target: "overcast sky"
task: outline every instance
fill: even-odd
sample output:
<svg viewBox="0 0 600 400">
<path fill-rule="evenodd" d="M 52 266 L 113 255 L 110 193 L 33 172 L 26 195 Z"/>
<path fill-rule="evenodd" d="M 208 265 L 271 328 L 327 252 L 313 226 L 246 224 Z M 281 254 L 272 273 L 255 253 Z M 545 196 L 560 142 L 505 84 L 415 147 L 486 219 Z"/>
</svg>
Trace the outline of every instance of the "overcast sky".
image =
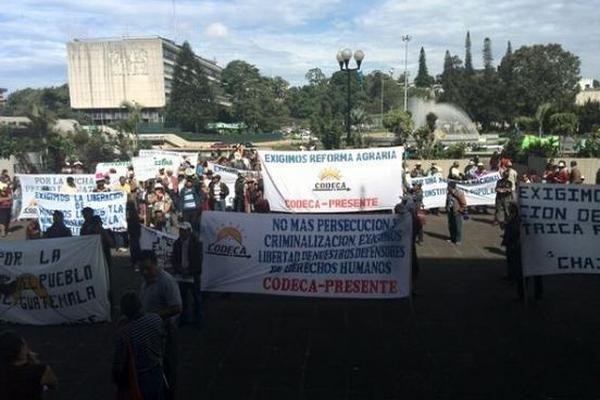
<svg viewBox="0 0 600 400">
<path fill-rule="evenodd" d="M 411 34 L 408 59 L 409 67 L 414 77 L 420 46 L 425 47 L 430 74 L 441 73 L 444 51 L 448 49 L 464 59 L 464 38 L 467 30 L 471 31 L 474 65 L 480 67 L 482 42 L 486 36 L 491 38 L 495 63 L 500 60 L 510 39 L 514 48 L 535 43 L 559 43 L 582 59 L 582 76 L 600 78 L 600 0 L 369 0 L 94 0 L 0 0 L 0 86 L 11 90 L 62 84 L 66 82 L 66 42 L 75 38 L 85 38 L 158 35 L 178 41 L 189 40 L 197 54 L 216 60 L 223 66 L 233 59 L 242 59 L 258 66 L 264 75 L 280 75 L 293 84 L 302 84 L 307 70 L 317 66 L 328 74 L 336 69 L 335 53 L 342 48 L 363 49 L 366 54 L 363 68 L 365 73 L 378 69 L 388 71 L 393 67 L 397 76 L 404 67 L 403 34 Z"/>
</svg>

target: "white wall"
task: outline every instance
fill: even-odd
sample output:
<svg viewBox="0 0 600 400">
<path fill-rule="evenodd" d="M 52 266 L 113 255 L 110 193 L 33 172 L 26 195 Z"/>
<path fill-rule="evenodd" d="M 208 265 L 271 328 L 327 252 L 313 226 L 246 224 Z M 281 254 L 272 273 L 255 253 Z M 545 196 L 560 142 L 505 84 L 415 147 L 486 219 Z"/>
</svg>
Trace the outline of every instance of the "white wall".
<svg viewBox="0 0 600 400">
<path fill-rule="evenodd" d="M 69 86 L 71 107 L 77 109 L 110 108 L 119 108 L 123 101 L 135 102 L 143 107 L 158 108 L 165 106 L 164 71 L 162 41 L 156 37 L 152 39 L 137 39 L 89 42 L 71 42 L 67 44 Z"/>
</svg>

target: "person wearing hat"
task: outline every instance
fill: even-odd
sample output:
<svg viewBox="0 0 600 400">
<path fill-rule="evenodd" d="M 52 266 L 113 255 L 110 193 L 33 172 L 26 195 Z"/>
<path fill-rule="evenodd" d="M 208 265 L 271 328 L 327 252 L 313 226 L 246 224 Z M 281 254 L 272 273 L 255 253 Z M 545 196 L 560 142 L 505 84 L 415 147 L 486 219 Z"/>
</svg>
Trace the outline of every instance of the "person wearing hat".
<svg viewBox="0 0 600 400">
<path fill-rule="evenodd" d="M 83 174 L 84 172 L 84 167 L 82 162 L 80 161 L 75 161 L 73 164 L 73 173 L 76 174 Z"/>
<path fill-rule="evenodd" d="M 64 174 L 71 174 L 72 172 L 71 164 L 69 162 L 65 162 L 62 168 L 61 169 L 61 173 Z"/>
<path fill-rule="evenodd" d="M 165 192 L 163 185 L 158 181 L 154 186 L 154 193 L 148 196 L 148 204 L 149 210 L 148 210 L 151 215 L 155 215 L 156 211 L 160 211 L 164 217 L 168 225 L 171 218 L 171 213 L 173 210 L 173 203 L 171 198 L 168 193 Z"/>
<path fill-rule="evenodd" d="M 584 179 L 578 167 L 577 163 L 574 159 L 570 164 L 571 168 L 569 180 L 569 183 L 574 184 L 582 184 Z"/>
<path fill-rule="evenodd" d="M 125 176 L 120 176 L 118 182 L 113 186 L 113 190 L 116 191 L 121 191 L 127 194 L 128 196 L 131 192 L 131 187 L 127 181 L 127 180 Z"/>
<path fill-rule="evenodd" d="M 426 176 L 436 176 L 441 174 L 442 173 L 442 169 L 438 166 L 436 162 L 432 162 L 428 170 L 427 171 Z"/>
<path fill-rule="evenodd" d="M 212 177 L 212 181 L 209 185 L 209 193 L 211 201 L 211 209 L 217 211 L 226 211 L 226 199 L 229 194 L 229 189 L 227 185 L 221 181 L 221 176 L 217 174 Z"/>
<path fill-rule="evenodd" d="M 565 184 L 569 183 L 570 178 L 570 174 L 565 162 L 561 160 L 558 164 L 558 171 L 555 177 L 555 183 Z"/>
<path fill-rule="evenodd" d="M 415 167 L 411 170 L 410 174 L 411 178 L 425 177 L 425 173 L 423 169 L 422 170 L 422 166 L 421 162 L 416 162 Z"/>
<path fill-rule="evenodd" d="M 461 173 L 459 169 L 459 165 L 458 161 L 454 161 L 451 168 L 450 168 L 448 176 L 448 179 L 455 180 L 463 180 L 464 176 L 463 173 Z"/>
<path fill-rule="evenodd" d="M 518 180 L 518 174 L 516 170 L 514 168 L 511 160 L 506 161 L 506 166 L 504 170 L 508 172 L 508 178 L 512 185 L 512 188 L 513 194 L 516 193 Z"/>
<path fill-rule="evenodd" d="M 462 243 L 463 237 L 463 215 L 465 214 L 466 206 L 466 201 L 464 193 L 457 188 L 457 183 L 451 180 L 448 184 L 447 191 L 446 207 L 450 239 L 446 241 L 459 245 Z"/>
<path fill-rule="evenodd" d="M 96 180 L 96 188 L 93 189 L 93 192 L 107 192 L 111 190 L 109 188 L 105 186 L 105 178 L 102 176 Z"/>
<path fill-rule="evenodd" d="M 193 313 L 196 324 L 202 324 L 200 275 L 202 262 L 202 245 L 189 222 L 182 222 L 179 226 L 179 238 L 174 242 L 171 261 L 174 271 L 174 277 L 178 282 L 182 300 L 182 313 L 180 319 L 180 325 L 190 322 L 188 299 L 187 293 L 191 292 L 194 304 Z"/>
<path fill-rule="evenodd" d="M 463 177 L 464 175 L 465 179 L 469 179 L 473 176 L 473 172 L 474 172 L 476 168 L 476 164 L 474 160 L 472 158 L 468 163 L 466 167 L 464 168 L 464 172 Z"/>
<path fill-rule="evenodd" d="M 246 183 L 246 179 L 242 173 L 238 173 L 238 177 L 235 182 L 234 187 L 235 194 L 234 201 L 234 205 L 233 207 L 235 212 L 245 212 L 245 201 Z"/>
<path fill-rule="evenodd" d="M 197 227 L 199 214 L 200 212 L 203 200 L 202 195 L 194 185 L 194 181 L 193 177 L 186 177 L 184 186 L 179 193 L 179 210 L 181 210 L 183 221 L 190 223 L 195 230 Z"/>
<path fill-rule="evenodd" d="M 502 172 L 502 178 L 497 181 L 495 191 L 496 191 L 494 224 L 504 224 L 508 218 L 509 214 L 509 203 L 514 200 L 513 194 L 514 190 L 513 185 L 509 178 L 510 171 L 507 169 Z"/>
</svg>

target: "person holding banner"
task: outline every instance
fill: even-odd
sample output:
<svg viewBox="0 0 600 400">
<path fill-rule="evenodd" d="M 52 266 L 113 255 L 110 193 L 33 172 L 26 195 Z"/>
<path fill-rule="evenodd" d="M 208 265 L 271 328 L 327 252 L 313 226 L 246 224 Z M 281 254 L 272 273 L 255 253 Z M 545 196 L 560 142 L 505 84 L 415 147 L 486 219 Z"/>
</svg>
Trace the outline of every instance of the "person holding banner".
<svg viewBox="0 0 600 400">
<path fill-rule="evenodd" d="M 70 229 L 64 224 L 64 215 L 62 211 L 56 210 L 53 213 L 53 223 L 47 230 L 44 235 L 44 238 L 52 238 L 67 237 L 71 237 L 72 233 Z"/>
<path fill-rule="evenodd" d="M 180 321 L 180 325 L 185 325 L 188 321 L 188 317 L 187 312 L 188 308 L 187 293 L 191 292 L 194 304 L 194 313 L 196 320 L 196 324 L 200 325 L 202 321 L 200 279 L 202 260 L 202 246 L 198 238 L 194 233 L 192 229 L 192 225 L 188 222 L 182 222 L 179 227 L 179 238 L 174 242 L 171 260 L 179 285 L 179 289 L 182 299 L 182 311 Z"/>
<path fill-rule="evenodd" d="M 0 332 L 0 392 L 2 399 L 13 400 L 21 399 L 33 400 L 42 399 L 43 391 L 47 388 L 55 388 L 57 384 L 57 378 L 52 368 L 48 365 L 40 363 L 37 354 L 31 351 L 25 340 L 21 336 L 14 332 L 10 331 Z"/>
<path fill-rule="evenodd" d="M 523 278 L 523 269 L 521 255 L 521 239 L 520 235 L 521 219 L 519 215 L 519 205 L 515 202 L 509 203 L 509 212 L 503 235 L 502 245 L 506 247 L 507 271 L 506 280 L 517 282 L 517 293 L 520 299 L 524 298 L 525 285 L 528 285 L 530 278 Z M 543 285 L 542 276 L 535 276 L 533 280 L 534 284 L 534 296 L 535 300 L 541 300 L 543 293 Z"/>
<path fill-rule="evenodd" d="M 11 213 L 13 202 L 13 195 L 10 180 L 8 182 L 4 181 L 0 182 L 0 236 L 3 238 L 9 234 L 9 230 L 11 218 Z"/>
<path fill-rule="evenodd" d="M 448 225 L 450 237 L 447 241 L 457 245 L 461 245 L 463 238 L 463 215 L 465 214 L 466 204 L 465 196 L 463 192 L 457 189 L 456 182 L 450 181 L 448 183 L 446 203 L 446 208 L 448 221 Z"/>
</svg>

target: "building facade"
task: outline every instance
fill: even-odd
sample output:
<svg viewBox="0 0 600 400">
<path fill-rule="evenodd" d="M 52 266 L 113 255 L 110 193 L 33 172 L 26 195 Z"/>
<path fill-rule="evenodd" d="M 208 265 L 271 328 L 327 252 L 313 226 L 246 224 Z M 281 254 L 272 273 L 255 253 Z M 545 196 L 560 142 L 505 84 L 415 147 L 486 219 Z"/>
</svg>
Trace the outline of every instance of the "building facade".
<svg viewBox="0 0 600 400">
<path fill-rule="evenodd" d="M 7 98 L 6 100 L 5 94 L 7 91 L 8 90 L 4 88 L 0 88 L 0 107 L 2 107 L 6 104 Z"/>
<path fill-rule="evenodd" d="M 68 62 L 68 73 L 71 107 L 89 115 L 94 122 L 103 124 L 127 118 L 128 113 L 122 103 L 127 102 L 142 108 L 142 119 L 146 122 L 164 122 L 164 109 L 169 99 L 176 59 L 182 47 L 167 39 L 158 37 L 142 38 L 98 39 L 81 40 L 77 39 L 67 44 Z M 221 68 L 216 62 L 197 56 L 209 80 L 215 82 L 220 81 Z"/>
</svg>

